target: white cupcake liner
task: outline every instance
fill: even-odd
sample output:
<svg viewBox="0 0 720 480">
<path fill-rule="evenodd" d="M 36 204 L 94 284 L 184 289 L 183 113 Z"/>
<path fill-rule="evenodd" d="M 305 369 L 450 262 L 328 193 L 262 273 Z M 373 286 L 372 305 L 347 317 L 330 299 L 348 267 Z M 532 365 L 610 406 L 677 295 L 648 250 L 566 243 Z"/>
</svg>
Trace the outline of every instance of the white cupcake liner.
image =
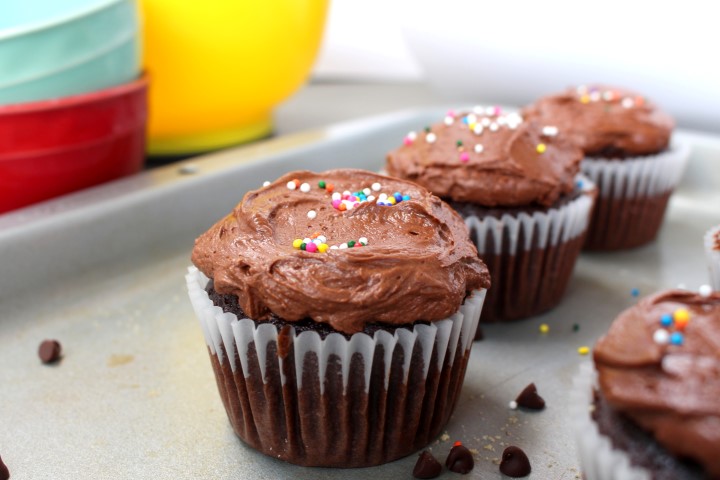
<svg viewBox="0 0 720 480">
<path fill-rule="evenodd" d="M 711 284 L 714 290 L 720 290 L 720 250 L 714 249 L 714 237 L 720 233 L 720 224 L 719 226 L 714 227 L 707 232 L 704 237 L 704 246 L 707 257 L 709 269 Z"/>
<path fill-rule="evenodd" d="M 412 329 L 398 328 L 392 333 L 380 329 L 371 336 L 360 332 L 349 337 L 333 332 L 323 339 L 317 332 L 305 331 L 297 335 L 290 327 L 285 357 L 280 353 L 278 327 L 242 319 L 215 306 L 204 289 L 209 279 L 194 267 L 190 267 L 186 277 L 189 296 L 202 328 L 214 367 L 221 395 L 235 432 L 255 449 L 293 463 L 321 466 L 366 466 L 387 462 L 409 454 L 430 442 L 447 422 L 457 400 L 482 308 L 486 290 L 473 292 L 455 314 L 446 319 L 415 325 Z M 342 441 L 364 444 L 362 451 L 343 458 L 343 448 L 336 445 L 319 446 L 317 438 L 335 438 L 338 425 L 343 425 Z M 348 416 L 358 395 L 366 397 L 359 401 L 369 416 L 382 419 L 381 426 L 352 427 L 359 420 Z M 385 432 L 417 432 L 406 445 L 396 442 L 388 448 Z M 315 418 L 322 405 L 338 418 Z M 404 405 L 401 416 L 386 414 L 398 405 Z M 378 431 L 370 435 L 357 429 Z"/>
<path fill-rule="evenodd" d="M 586 157 L 581 164 L 581 171 L 598 186 L 600 198 L 613 197 L 626 197 L 630 198 L 662 195 L 667 192 L 673 190 L 680 181 L 685 170 L 690 153 L 690 147 L 686 144 L 675 142 L 668 149 L 655 155 L 644 157 L 627 158 L 620 160 L 607 159 L 598 157 Z"/>
<path fill-rule="evenodd" d="M 465 217 L 465 222 L 476 240 L 478 251 L 481 255 L 486 253 L 514 255 L 520 251 L 526 251 L 532 248 L 544 248 L 566 242 L 583 234 L 588 227 L 590 211 L 593 205 L 595 187 L 594 183 L 584 176 L 578 176 L 577 180 L 582 185 L 581 189 L 583 193 L 577 198 L 559 207 L 531 213 L 522 212 L 516 215 L 504 214 L 499 218 L 488 216 L 482 219 L 474 216 Z M 487 243 L 491 237 L 496 248 L 507 243 L 508 248 L 501 251 L 494 250 L 490 253 Z"/>
<path fill-rule="evenodd" d="M 597 377 L 595 370 L 591 362 L 582 363 L 578 373 L 573 379 L 573 387 L 570 400 L 570 415 L 580 463 L 583 474 L 585 480 L 651 480 L 650 472 L 642 468 L 632 465 L 629 456 L 623 451 L 614 448 L 609 438 L 600 432 L 590 413 L 593 403 L 593 391 L 596 387 Z"/>
</svg>

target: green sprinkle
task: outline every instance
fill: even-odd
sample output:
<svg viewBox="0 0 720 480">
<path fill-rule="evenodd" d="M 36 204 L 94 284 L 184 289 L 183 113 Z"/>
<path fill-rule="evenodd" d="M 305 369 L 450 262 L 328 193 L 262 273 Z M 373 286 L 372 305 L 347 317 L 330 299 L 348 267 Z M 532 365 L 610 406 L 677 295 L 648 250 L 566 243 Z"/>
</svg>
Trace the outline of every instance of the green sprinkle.
<svg viewBox="0 0 720 480">
<path fill-rule="evenodd" d="M 300 247 L 301 250 L 306 250 L 306 243 L 302 243 Z"/>
<path fill-rule="evenodd" d="M 319 181 L 318 186 L 320 187 L 318 188 L 325 189 L 326 187 L 326 182 L 324 181 Z"/>
<path fill-rule="evenodd" d="M 463 144 L 464 143 L 460 140 L 456 140 L 458 141 L 456 143 L 457 147 L 461 147 Z"/>
<path fill-rule="evenodd" d="M 575 323 L 572 328 L 573 332 L 575 332 L 579 331 L 580 327 L 579 324 Z"/>
<path fill-rule="evenodd" d="M 353 246 L 357 243 L 353 240 L 351 240 L 347 242 L 348 247 L 350 248 L 355 247 Z"/>
<path fill-rule="evenodd" d="M 430 126 L 426 126 L 424 129 L 426 133 L 430 133 L 431 132 L 431 128 Z"/>
</svg>

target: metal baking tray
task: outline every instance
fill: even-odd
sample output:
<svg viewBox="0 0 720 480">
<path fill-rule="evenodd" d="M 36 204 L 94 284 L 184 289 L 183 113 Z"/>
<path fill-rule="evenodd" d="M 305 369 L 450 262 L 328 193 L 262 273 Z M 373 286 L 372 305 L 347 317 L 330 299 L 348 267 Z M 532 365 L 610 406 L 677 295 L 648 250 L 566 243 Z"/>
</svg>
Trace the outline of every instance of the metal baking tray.
<svg viewBox="0 0 720 480">
<path fill-rule="evenodd" d="M 152 170 L 134 177 L 0 217 L 0 455 L 16 479 L 138 478 L 377 479 L 411 478 L 416 455 L 383 466 L 351 470 L 296 467 L 265 456 L 245 446 L 232 432 L 218 395 L 203 337 L 184 290 L 184 276 L 194 238 L 229 211 L 247 191 L 292 169 L 324 169 L 350 166 L 376 170 L 382 167 L 386 151 L 397 146 L 406 132 L 436 121 L 446 109 L 427 109 L 402 112 L 350 122 L 313 132 L 290 135 Z M 545 315 L 509 324 L 483 327 L 486 339 L 474 345 L 462 396 L 446 432 L 429 447 L 442 463 L 454 441 L 459 440 L 475 452 L 476 467 L 466 478 L 502 478 L 497 465 L 505 445 L 513 444 L 525 449 L 532 463 L 532 479 L 580 479 L 567 413 L 572 377 L 583 360 L 576 349 L 593 343 L 618 313 L 638 300 L 630 294 L 635 287 L 643 294 L 680 284 L 693 289 L 708 281 L 701 235 L 720 218 L 720 138 L 680 131 L 676 138 L 694 145 L 687 174 L 672 201 L 659 239 L 651 245 L 631 251 L 608 254 L 582 254 L 562 305 Z M 529 383 L 535 382 L 548 407 L 542 412 L 511 411 L 507 404 Z M 45 338 L 58 338 L 65 350 L 60 364 L 42 366 L 36 354 L 39 343 Z M 541 335 L 538 326 L 547 322 L 550 332 Z"/>
</svg>

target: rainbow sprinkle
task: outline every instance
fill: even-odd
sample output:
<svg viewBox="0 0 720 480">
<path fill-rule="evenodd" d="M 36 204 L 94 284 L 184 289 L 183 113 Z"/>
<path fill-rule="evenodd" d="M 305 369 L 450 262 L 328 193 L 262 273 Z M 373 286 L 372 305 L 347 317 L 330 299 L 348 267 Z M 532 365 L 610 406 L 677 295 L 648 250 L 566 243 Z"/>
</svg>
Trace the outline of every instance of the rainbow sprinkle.
<svg viewBox="0 0 720 480">
<path fill-rule="evenodd" d="M 679 346 L 683 344 L 684 340 L 684 336 L 682 332 L 686 327 L 690 321 L 691 317 L 690 312 L 684 308 L 680 308 L 671 313 L 666 313 L 660 316 L 660 324 L 662 328 L 655 330 L 653 334 L 653 341 L 658 344 L 662 345 L 669 344 Z"/>
</svg>

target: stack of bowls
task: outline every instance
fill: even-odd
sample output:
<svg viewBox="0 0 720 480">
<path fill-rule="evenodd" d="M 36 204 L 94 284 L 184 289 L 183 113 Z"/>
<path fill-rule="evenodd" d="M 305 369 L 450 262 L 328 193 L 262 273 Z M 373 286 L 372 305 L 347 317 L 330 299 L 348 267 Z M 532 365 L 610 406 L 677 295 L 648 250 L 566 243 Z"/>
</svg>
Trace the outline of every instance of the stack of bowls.
<svg viewBox="0 0 720 480">
<path fill-rule="evenodd" d="M 147 79 L 141 75 L 141 48 L 138 10 L 135 0 L 25 0 L 0 3 L 0 213 L 139 171 L 143 165 L 147 112 Z"/>
</svg>

